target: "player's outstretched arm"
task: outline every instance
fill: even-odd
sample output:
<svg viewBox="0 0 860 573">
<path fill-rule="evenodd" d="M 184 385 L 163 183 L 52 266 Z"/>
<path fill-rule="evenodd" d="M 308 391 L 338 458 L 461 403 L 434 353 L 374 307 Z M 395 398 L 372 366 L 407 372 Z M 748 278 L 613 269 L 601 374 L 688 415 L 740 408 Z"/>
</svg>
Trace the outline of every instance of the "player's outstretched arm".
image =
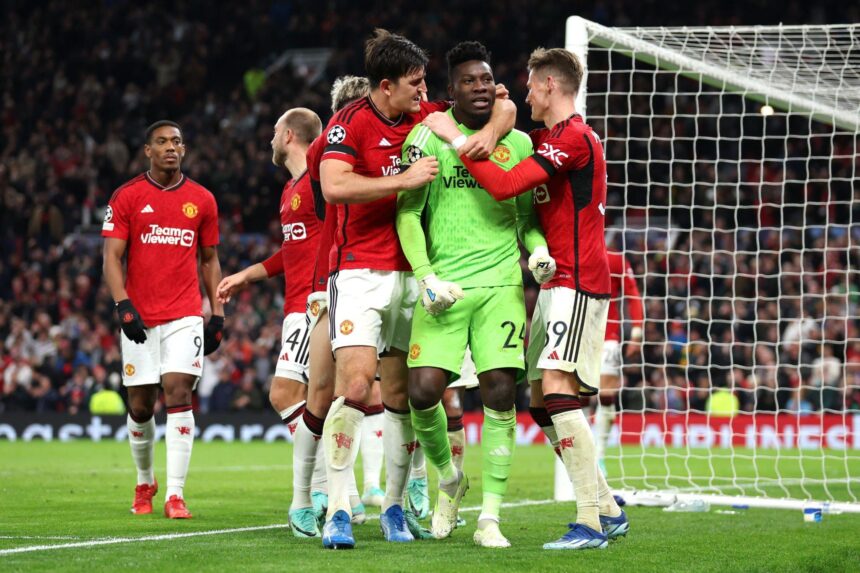
<svg viewBox="0 0 860 573">
<path fill-rule="evenodd" d="M 460 132 L 453 120 L 448 114 L 436 112 L 427 116 L 422 122 L 426 126 L 438 137 L 455 146 L 465 166 L 480 185 L 498 201 L 502 201 L 526 192 L 549 181 L 550 175 L 538 162 L 536 154 L 529 157 L 519 163 L 511 170 L 507 172 L 493 162 L 484 160 L 476 161 L 469 158 L 462 150 L 465 136 Z"/>
<path fill-rule="evenodd" d="M 400 191 L 416 189 L 433 181 L 438 173 L 438 162 L 435 157 L 424 157 L 413 164 L 410 168 L 392 176 L 382 177 L 366 177 L 353 172 L 353 166 L 346 162 L 335 159 L 326 159 L 322 161 L 320 169 L 323 195 L 327 202 L 335 204 L 346 204 L 371 202 Z"/>
<path fill-rule="evenodd" d="M 223 305 L 229 302 L 234 295 L 243 290 L 252 283 L 283 273 L 283 261 L 280 249 L 271 257 L 262 263 L 257 263 L 246 268 L 239 272 L 223 278 L 218 285 L 216 293 L 218 301 Z M 272 273 L 267 265 L 271 260 Z"/>
</svg>

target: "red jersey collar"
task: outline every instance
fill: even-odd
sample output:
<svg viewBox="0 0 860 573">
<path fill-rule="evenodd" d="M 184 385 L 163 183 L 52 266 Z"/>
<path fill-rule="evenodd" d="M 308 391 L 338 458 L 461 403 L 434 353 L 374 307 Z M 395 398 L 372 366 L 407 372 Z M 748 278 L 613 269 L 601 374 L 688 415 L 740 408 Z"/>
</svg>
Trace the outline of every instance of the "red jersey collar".
<svg viewBox="0 0 860 573">
<path fill-rule="evenodd" d="M 181 174 L 180 180 L 174 184 L 170 186 L 164 186 L 159 183 L 150 175 L 149 170 L 144 174 L 147 181 L 158 189 L 164 191 L 173 191 L 179 188 L 186 182 L 186 178 L 184 174 Z"/>
<path fill-rule="evenodd" d="M 402 112 L 397 118 L 393 120 L 389 118 L 378 109 L 373 102 L 371 97 L 368 95 L 366 98 L 372 110 L 378 118 L 382 121 L 387 125 L 393 127 L 399 124 L 403 119 L 406 114 Z"/>
</svg>

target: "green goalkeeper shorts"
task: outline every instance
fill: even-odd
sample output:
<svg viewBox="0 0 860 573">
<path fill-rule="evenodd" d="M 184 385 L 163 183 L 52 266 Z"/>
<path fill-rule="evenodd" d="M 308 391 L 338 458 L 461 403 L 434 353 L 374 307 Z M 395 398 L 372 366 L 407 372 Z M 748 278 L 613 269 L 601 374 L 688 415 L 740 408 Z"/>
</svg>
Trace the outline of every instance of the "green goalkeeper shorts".
<svg viewBox="0 0 860 573">
<path fill-rule="evenodd" d="M 522 286 L 503 286 L 464 289 L 465 297 L 450 308 L 435 317 L 428 314 L 419 301 L 413 317 L 408 362 L 409 367 L 435 367 L 450 371 L 450 383 L 459 377 L 467 344 L 470 348 L 478 375 L 492 369 L 514 368 L 518 370 L 517 379 L 522 379 L 524 372 L 524 339 L 526 318 Z"/>
</svg>

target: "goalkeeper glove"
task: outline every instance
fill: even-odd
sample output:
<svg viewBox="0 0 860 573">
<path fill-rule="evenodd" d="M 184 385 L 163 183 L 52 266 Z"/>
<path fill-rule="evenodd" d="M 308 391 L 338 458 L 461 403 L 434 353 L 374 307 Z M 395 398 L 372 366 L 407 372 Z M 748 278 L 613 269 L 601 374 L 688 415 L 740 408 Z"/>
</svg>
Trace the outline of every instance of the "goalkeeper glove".
<svg viewBox="0 0 860 573">
<path fill-rule="evenodd" d="M 537 246 L 529 258 L 528 263 L 528 267 L 532 272 L 535 279 L 538 284 L 543 284 L 552 279 L 556 271 L 556 263 L 554 258 L 550 256 L 546 247 L 542 246 Z"/>
<path fill-rule="evenodd" d="M 129 299 L 125 299 L 116 303 L 116 308 L 122 330 L 128 339 L 138 344 L 142 344 L 147 338 L 145 331 L 146 327 L 140 315 Z"/>
<path fill-rule="evenodd" d="M 208 355 L 218 349 L 223 338 L 224 320 L 225 320 L 223 316 L 212 315 L 204 330 L 204 355 Z"/>
<path fill-rule="evenodd" d="M 451 307 L 456 301 L 464 299 L 464 292 L 456 283 L 439 280 L 435 274 L 431 273 L 419 281 L 420 286 L 422 293 L 422 305 L 429 314 L 435 316 Z"/>
</svg>

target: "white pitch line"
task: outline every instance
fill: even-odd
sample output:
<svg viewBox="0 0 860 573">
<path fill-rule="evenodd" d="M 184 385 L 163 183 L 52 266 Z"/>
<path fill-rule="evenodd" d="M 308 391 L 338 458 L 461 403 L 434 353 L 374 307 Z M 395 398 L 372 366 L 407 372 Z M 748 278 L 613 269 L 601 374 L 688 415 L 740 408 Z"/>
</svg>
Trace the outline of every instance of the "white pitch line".
<svg viewBox="0 0 860 573">
<path fill-rule="evenodd" d="M 191 467 L 191 471 L 196 473 L 239 472 L 292 471 L 293 467 L 292 464 L 279 464 L 277 465 L 245 465 L 223 466 L 211 466 Z M 97 470 L 89 469 L 78 469 L 64 470 L 63 474 L 96 474 L 100 475 L 105 474 L 126 474 L 133 475 L 135 470 L 131 464 L 128 468 L 110 468 Z M 6 470 L 0 471 L 0 477 L 12 477 L 24 475 L 41 475 L 50 470 L 44 469 L 23 470 L 19 471 L 13 470 Z"/>
<path fill-rule="evenodd" d="M 0 556 L 32 552 L 57 550 L 58 549 L 85 548 L 98 546 L 140 542 L 169 540 L 203 536 L 208 536 L 287 528 L 289 524 L 270 524 L 272 525 L 256 526 L 183 533 L 151 535 L 140 537 L 129 537 L 107 538 L 63 544 L 27 546 L 0 550 Z M 525 500 L 517 502 L 503 503 L 502 508 L 514 508 L 545 505 L 557 502 L 553 500 Z M 462 508 L 460 512 L 474 512 L 482 510 L 480 506 Z M 367 519 L 378 519 L 378 515 L 372 515 Z"/>
</svg>

